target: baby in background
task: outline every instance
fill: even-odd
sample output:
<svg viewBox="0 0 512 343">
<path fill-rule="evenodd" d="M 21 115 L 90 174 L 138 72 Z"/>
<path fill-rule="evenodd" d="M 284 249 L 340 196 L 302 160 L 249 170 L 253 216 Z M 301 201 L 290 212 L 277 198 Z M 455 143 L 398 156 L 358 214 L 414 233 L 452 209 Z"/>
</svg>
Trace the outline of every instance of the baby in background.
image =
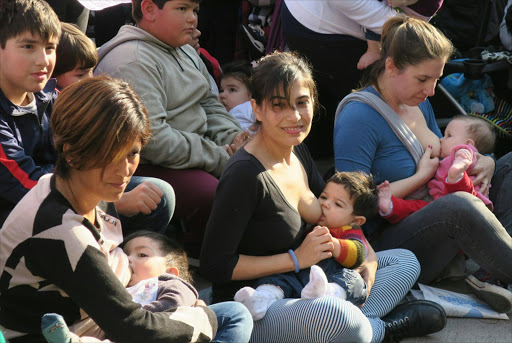
<svg viewBox="0 0 512 343">
<path fill-rule="evenodd" d="M 414 17 L 428 22 L 437 12 L 441 7 L 444 0 L 378 0 L 387 2 L 388 5 L 394 8 L 398 8 L 410 17 Z M 367 45 L 367 50 L 361 57 L 356 67 L 360 70 L 364 69 L 379 59 L 380 53 L 380 35 L 369 30 L 366 31 Z"/>
<path fill-rule="evenodd" d="M 73 24 L 65 23 L 61 23 L 62 32 L 56 52 L 56 63 L 52 74 L 52 78 L 56 78 L 57 82 L 57 87 L 61 90 L 74 83 L 93 76 L 93 70 L 97 63 L 98 59 L 96 47 L 92 40 L 88 37 Z"/>
<path fill-rule="evenodd" d="M 250 82 L 250 78 L 252 74 L 252 67 L 248 62 L 242 61 L 235 61 L 222 66 L 222 74 L 220 79 L 219 102 L 225 107 L 228 112 L 236 118 L 243 130 L 251 130 L 251 125 L 255 124 L 256 119 L 252 109 L 251 100 L 252 95 Z"/>
<path fill-rule="evenodd" d="M 440 140 L 441 145 L 440 156 L 441 160 L 434 176 L 428 183 L 430 195 L 435 199 L 456 191 L 464 191 L 472 194 L 481 199 L 492 210 L 492 203 L 487 196 L 490 186 L 489 184 L 484 195 L 480 191 L 481 185 L 475 186 L 472 181 L 474 177 L 468 175 L 477 161 L 477 152 L 488 154 L 493 152 L 495 141 L 495 133 L 493 127 L 483 119 L 473 116 L 461 115 L 453 118 L 446 127 L 444 135 Z M 377 187 L 379 191 L 379 212 L 383 218 L 392 223 L 396 223 L 428 204 L 428 202 L 421 200 L 408 200 L 396 198 L 391 194 L 389 182 L 385 181 Z"/>
<path fill-rule="evenodd" d="M 330 231 L 334 248 L 332 252 L 333 258 L 326 259 L 306 269 L 299 270 L 299 264 L 293 250 L 288 251 L 295 264 L 295 272 L 276 274 L 258 279 L 254 284 L 255 289 L 251 287 L 241 288 L 235 295 L 234 300 L 243 303 L 252 315 L 254 320 L 258 320 L 264 317 L 268 309 L 276 300 L 286 298 L 300 298 L 311 299 L 326 296 L 335 296 L 349 301 L 358 306 L 362 306 L 366 300 L 368 292 L 366 283 L 359 273 L 354 269 L 360 266 L 367 256 L 367 242 L 360 227 L 378 211 L 378 195 L 372 177 L 361 172 L 338 172 L 329 179 L 318 200 L 321 208 L 321 215 L 314 230 L 326 226 Z"/>
<path fill-rule="evenodd" d="M 123 250 L 128 257 L 129 265 L 132 275 L 126 289 L 132 296 L 134 301 L 142 305 L 144 309 L 153 312 L 162 312 L 178 306 L 194 306 L 198 304 L 205 305 L 198 297 L 198 292 L 192 285 L 192 278 L 188 268 L 188 262 L 186 252 L 177 242 L 162 234 L 157 232 L 141 230 L 133 233 L 126 237 L 122 245 Z M 90 339 L 92 342 L 94 338 L 79 337 L 70 332 L 62 316 L 52 313 L 43 316 L 42 323 L 42 332 L 48 342 L 53 343 L 76 342 L 84 342 Z"/>
</svg>

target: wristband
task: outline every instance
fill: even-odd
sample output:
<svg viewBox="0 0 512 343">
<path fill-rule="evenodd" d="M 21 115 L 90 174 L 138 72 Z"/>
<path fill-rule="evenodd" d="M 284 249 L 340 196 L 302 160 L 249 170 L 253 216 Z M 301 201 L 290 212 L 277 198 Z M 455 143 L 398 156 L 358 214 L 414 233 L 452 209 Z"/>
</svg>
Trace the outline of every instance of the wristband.
<svg viewBox="0 0 512 343">
<path fill-rule="evenodd" d="M 288 252 L 290 255 L 294 263 L 295 269 L 295 273 L 299 273 L 300 270 L 298 260 L 293 250 L 291 249 L 289 249 Z"/>
</svg>

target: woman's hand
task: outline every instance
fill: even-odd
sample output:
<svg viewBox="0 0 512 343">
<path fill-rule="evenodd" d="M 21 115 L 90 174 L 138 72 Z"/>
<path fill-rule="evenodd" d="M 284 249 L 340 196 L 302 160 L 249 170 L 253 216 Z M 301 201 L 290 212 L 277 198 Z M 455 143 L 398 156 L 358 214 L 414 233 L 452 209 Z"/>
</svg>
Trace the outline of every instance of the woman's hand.
<svg viewBox="0 0 512 343">
<path fill-rule="evenodd" d="M 425 152 L 418 163 L 416 174 L 418 174 L 423 179 L 425 183 L 433 177 L 438 167 L 439 163 L 439 158 L 431 156 L 432 152 L 432 148 L 429 146 L 425 151 Z"/>
<path fill-rule="evenodd" d="M 488 156 L 482 155 L 479 153 L 477 153 L 477 163 L 468 175 L 475 176 L 473 183 L 475 186 L 480 185 L 480 191 L 483 195 L 488 196 L 489 194 L 489 185 L 494 174 L 495 166 L 495 162 L 493 158 Z"/>
<path fill-rule="evenodd" d="M 301 245 L 295 250 L 295 254 L 298 260 L 300 269 L 307 268 L 315 264 L 324 259 L 332 257 L 332 251 L 334 248 L 332 241 L 332 237 L 327 227 L 320 226 L 316 226 L 306 237 Z"/>
<path fill-rule="evenodd" d="M 375 277 L 378 265 L 378 259 L 376 254 L 371 245 L 367 242 L 368 253 L 366 258 L 364 262 L 358 268 L 354 269 L 361 274 L 367 285 L 368 293 L 367 291 L 367 296 L 369 295 L 375 280 Z"/>
</svg>

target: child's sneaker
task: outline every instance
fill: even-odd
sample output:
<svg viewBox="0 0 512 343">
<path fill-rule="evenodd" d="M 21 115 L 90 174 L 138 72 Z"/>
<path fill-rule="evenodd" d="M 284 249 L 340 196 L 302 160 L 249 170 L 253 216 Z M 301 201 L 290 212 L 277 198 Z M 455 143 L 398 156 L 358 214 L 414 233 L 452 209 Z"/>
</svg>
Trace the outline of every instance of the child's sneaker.
<svg viewBox="0 0 512 343">
<path fill-rule="evenodd" d="M 476 296 L 487 304 L 492 308 L 499 313 L 506 313 L 512 310 L 512 292 L 507 289 L 507 285 L 494 278 L 491 274 L 481 268 L 471 275 L 468 276 L 465 281 L 469 285 L 471 290 Z"/>
</svg>

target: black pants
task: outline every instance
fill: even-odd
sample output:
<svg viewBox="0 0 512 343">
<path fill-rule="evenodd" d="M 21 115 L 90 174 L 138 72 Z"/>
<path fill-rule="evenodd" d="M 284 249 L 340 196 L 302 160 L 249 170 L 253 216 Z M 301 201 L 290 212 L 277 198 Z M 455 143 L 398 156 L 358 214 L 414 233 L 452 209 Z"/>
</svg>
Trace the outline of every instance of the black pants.
<svg viewBox="0 0 512 343">
<path fill-rule="evenodd" d="M 78 26 L 81 31 L 85 33 L 87 28 L 89 17 L 89 10 L 84 7 L 76 0 L 45 0 L 53 9 L 57 15 L 60 21 L 75 24 Z"/>
<path fill-rule="evenodd" d="M 358 85 L 361 77 L 361 72 L 357 68 L 357 63 L 362 54 L 367 50 L 367 45 L 365 41 L 347 35 L 335 34 L 322 34 L 310 30 L 297 21 L 291 14 L 283 2 L 281 13 L 281 25 L 286 43 L 291 50 L 298 52 L 309 60 L 313 67 L 313 71 L 319 94 L 320 109 L 313 121 L 312 130 L 305 142 L 312 154 L 313 158 L 324 157 L 332 157 L 334 152 L 333 145 L 334 114 L 338 103 Z"/>
</svg>

